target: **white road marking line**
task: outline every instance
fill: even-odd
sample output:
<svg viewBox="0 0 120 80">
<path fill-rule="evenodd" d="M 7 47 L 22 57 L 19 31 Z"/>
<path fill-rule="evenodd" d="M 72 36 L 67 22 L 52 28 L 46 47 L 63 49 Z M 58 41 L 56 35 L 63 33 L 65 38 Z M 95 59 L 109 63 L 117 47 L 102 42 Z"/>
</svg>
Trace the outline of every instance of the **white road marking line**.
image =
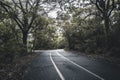
<svg viewBox="0 0 120 80">
<path fill-rule="evenodd" d="M 65 57 L 59 53 L 57 52 L 58 55 L 70 62 L 80 68 L 91 74 L 101 80 L 105 80 L 105 79 L 94 73 L 81 66 L 76 63 Z"/>
<path fill-rule="evenodd" d="M 58 74 L 61 79 L 61 80 L 65 80 L 65 79 L 60 71 L 54 61 L 51 55 L 51 52 L 50 54 L 50 58 L 53 64 L 53 65 L 56 70 Z"/>
</svg>

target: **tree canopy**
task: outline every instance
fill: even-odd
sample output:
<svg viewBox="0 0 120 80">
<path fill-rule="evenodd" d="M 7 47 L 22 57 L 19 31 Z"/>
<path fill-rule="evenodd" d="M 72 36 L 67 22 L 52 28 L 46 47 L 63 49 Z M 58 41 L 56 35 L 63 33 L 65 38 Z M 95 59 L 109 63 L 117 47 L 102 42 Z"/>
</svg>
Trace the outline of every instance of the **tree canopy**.
<svg viewBox="0 0 120 80">
<path fill-rule="evenodd" d="M 64 48 L 82 51 L 86 53 L 98 53 L 108 55 L 119 55 L 120 49 L 119 51 L 120 45 L 120 39 L 119 35 L 120 31 L 119 24 L 120 26 L 120 1 L 118 0 L 4 0 L 0 1 L 0 51 L 5 53 L 4 55 L 0 54 L 5 57 L 7 55 L 11 53 L 14 53 L 15 55 L 12 54 L 12 58 L 17 56 L 21 54 L 18 53 L 24 53 L 21 55 L 25 55 L 24 52 L 27 53 L 29 50 L 32 51 L 32 49 L 47 49 Z M 55 12 L 57 16 L 56 18 L 50 18 L 49 14 L 51 11 Z"/>
</svg>

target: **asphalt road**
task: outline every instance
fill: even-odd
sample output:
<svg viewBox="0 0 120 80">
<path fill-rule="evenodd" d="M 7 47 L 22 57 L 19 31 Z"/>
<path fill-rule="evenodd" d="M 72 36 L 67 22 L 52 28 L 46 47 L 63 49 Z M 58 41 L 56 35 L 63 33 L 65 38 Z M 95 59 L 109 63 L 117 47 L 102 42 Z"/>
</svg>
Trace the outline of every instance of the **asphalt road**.
<svg viewBox="0 0 120 80">
<path fill-rule="evenodd" d="M 63 50 L 47 50 L 39 51 L 39 50 L 35 52 L 35 53 L 39 54 L 31 63 L 27 69 L 26 70 L 23 76 L 22 75 L 22 80 L 120 80 L 120 67 L 117 66 L 108 62 L 103 60 L 97 59 L 92 58 L 81 55 L 75 54 L 75 52 L 67 52 Z"/>
</svg>

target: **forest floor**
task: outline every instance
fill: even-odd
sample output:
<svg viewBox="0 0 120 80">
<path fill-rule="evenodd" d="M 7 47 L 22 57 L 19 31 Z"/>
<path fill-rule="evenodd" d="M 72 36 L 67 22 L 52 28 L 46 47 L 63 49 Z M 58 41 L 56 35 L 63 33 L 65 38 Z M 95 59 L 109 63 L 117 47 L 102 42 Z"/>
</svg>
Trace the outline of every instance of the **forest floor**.
<svg viewBox="0 0 120 80">
<path fill-rule="evenodd" d="M 32 60 L 38 55 L 36 54 L 30 54 L 16 59 L 12 62 L 14 63 L 6 64 L 0 63 L 0 80 L 20 80 L 22 76 L 23 73 Z"/>
</svg>

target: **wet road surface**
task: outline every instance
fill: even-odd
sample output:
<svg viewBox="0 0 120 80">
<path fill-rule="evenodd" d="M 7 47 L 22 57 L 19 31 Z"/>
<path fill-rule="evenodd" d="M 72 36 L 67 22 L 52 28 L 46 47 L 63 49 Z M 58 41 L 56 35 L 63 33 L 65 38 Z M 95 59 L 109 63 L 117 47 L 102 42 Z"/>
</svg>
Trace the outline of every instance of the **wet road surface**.
<svg viewBox="0 0 120 80">
<path fill-rule="evenodd" d="M 63 50 L 47 50 L 39 51 L 39 50 L 34 53 L 39 54 L 31 63 L 27 69 L 26 70 L 23 76 L 22 75 L 22 80 L 120 80 L 120 68 L 117 66 L 108 62 L 103 60 L 99 60 L 87 57 L 82 55 L 74 54 L 74 52 L 67 52 Z"/>
</svg>

